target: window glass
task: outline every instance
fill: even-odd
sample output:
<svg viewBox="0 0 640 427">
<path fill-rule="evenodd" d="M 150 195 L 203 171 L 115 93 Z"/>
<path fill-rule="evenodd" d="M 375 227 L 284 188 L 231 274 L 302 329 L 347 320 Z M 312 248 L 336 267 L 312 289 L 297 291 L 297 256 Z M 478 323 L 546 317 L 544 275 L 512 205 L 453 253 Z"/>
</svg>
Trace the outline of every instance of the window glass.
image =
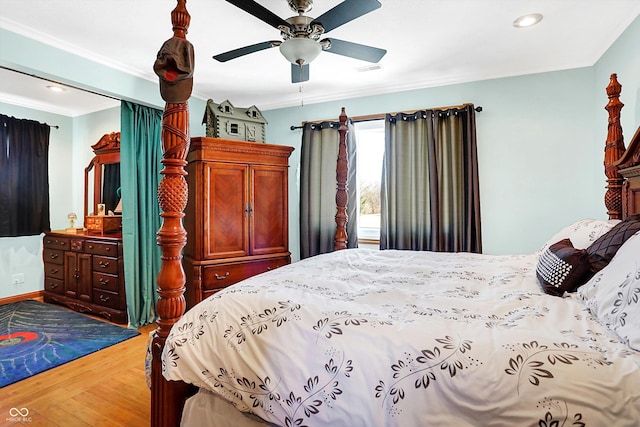
<svg viewBox="0 0 640 427">
<path fill-rule="evenodd" d="M 355 123 L 357 139 L 357 179 L 359 208 L 358 225 L 358 239 L 365 242 L 370 241 L 379 241 L 380 233 L 380 194 L 382 165 L 384 150 L 384 119 Z"/>
</svg>

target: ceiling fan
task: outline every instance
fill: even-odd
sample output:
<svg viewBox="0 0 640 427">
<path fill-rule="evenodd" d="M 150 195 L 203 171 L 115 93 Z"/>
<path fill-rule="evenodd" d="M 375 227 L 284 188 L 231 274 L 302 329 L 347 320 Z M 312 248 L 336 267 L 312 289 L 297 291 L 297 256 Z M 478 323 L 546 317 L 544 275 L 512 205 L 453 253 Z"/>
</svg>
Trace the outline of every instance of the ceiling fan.
<svg viewBox="0 0 640 427">
<path fill-rule="evenodd" d="M 239 48 L 213 56 L 216 61 L 225 62 L 252 53 L 278 46 L 281 53 L 291 64 L 291 80 L 293 84 L 309 80 L 309 64 L 323 51 L 376 63 L 386 54 L 386 50 L 333 38 L 319 39 L 322 35 L 344 24 L 381 7 L 381 3 L 377 0 L 345 0 L 315 19 L 304 15 L 312 8 L 313 0 L 287 0 L 290 8 L 299 15 L 284 20 L 253 0 L 225 0 L 275 28 L 280 30 L 283 41 L 267 41 Z"/>
</svg>

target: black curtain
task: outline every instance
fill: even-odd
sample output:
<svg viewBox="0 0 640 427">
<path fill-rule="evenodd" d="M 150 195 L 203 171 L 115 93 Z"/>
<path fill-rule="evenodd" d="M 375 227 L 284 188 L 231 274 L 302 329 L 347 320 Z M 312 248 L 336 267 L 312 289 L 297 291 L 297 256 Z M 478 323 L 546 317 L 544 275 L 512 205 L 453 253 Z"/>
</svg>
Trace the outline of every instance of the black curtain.
<svg viewBox="0 0 640 427">
<path fill-rule="evenodd" d="M 49 181 L 48 176 L 48 157 L 50 126 L 32 120 L 22 119 L 0 115 L 0 237 L 35 235 L 50 229 Z"/>
</svg>

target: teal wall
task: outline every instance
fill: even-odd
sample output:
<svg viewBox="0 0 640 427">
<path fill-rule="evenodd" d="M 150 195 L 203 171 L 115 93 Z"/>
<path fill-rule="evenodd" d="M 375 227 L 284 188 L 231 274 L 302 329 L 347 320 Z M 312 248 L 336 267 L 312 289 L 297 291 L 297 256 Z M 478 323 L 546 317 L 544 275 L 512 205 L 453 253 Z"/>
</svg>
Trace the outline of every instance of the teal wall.
<svg viewBox="0 0 640 427">
<path fill-rule="evenodd" d="M 625 104 L 621 113 L 621 121 L 626 141 L 629 141 L 640 124 L 640 17 L 638 17 L 606 52 L 594 66 L 595 81 L 597 85 L 594 89 L 598 96 L 596 108 L 597 117 L 600 117 L 607 100 L 600 82 L 608 82 L 611 73 L 617 73 L 619 81 L 622 85 L 621 101 Z M 596 128 L 595 132 L 598 136 L 598 140 L 606 141 L 607 125 Z"/>
<path fill-rule="evenodd" d="M 630 137 L 638 126 L 640 62 L 640 17 L 630 26 L 595 66 L 556 72 L 536 74 L 372 96 L 266 111 L 268 142 L 294 146 L 290 175 L 290 244 L 294 260 L 299 258 L 299 217 L 298 176 L 301 130 L 290 131 L 289 127 L 307 121 L 337 118 L 341 107 L 345 107 L 348 115 L 355 116 L 470 103 L 483 107 L 484 111 L 477 114 L 477 126 L 483 242 L 484 252 L 493 254 L 530 253 L 539 249 L 546 239 L 564 226 L 582 218 L 607 218 L 603 200 L 604 190 L 603 151 L 607 125 L 607 115 L 603 108 L 607 100 L 605 90 L 611 72 L 617 72 L 628 101 L 622 118 L 626 136 Z"/>
</svg>

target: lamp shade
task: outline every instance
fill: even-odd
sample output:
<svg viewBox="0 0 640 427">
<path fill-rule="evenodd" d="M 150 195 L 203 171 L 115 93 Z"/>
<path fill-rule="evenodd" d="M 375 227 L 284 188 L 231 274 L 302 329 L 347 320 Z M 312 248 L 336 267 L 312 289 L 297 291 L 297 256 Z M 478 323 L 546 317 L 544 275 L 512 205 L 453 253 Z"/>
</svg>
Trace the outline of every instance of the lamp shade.
<svg viewBox="0 0 640 427">
<path fill-rule="evenodd" d="M 282 42 L 279 48 L 283 56 L 291 63 L 301 65 L 310 63 L 319 55 L 322 49 L 320 44 L 316 41 L 305 38 L 292 38 Z"/>
</svg>

